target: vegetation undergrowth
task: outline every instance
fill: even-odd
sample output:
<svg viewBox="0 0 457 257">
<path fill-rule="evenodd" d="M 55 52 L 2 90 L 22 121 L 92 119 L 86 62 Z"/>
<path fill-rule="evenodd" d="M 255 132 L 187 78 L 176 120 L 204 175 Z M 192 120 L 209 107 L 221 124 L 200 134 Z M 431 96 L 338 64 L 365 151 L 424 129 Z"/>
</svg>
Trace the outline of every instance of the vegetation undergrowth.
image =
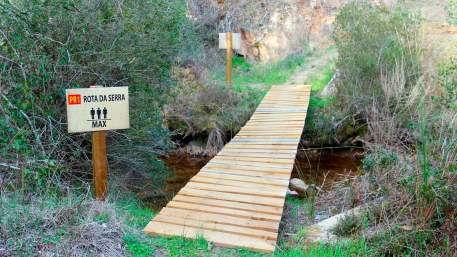
<svg viewBox="0 0 457 257">
<path fill-rule="evenodd" d="M 420 17 L 405 10 L 373 5 L 366 1 L 359 1 L 344 6 L 337 17 L 334 37 L 339 53 L 337 68 L 343 73 L 338 84 L 335 105 L 346 117 L 350 117 L 354 125 L 366 124 L 367 130 L 361 139 L 368 151 L 363 163 L 362 176 L 358 177 L 351 185 L 354 191 L 353 204 L 369 203 L 381 198 L 387 202 L 371 210 L 371 218 L 366 228 L 362 229 L 360 237 L 365 238 L 372 256 L 431 256 L 440 255 L 451 256 L 457 253 L 456 239 L 453 235 L 457 229 L 455 197 L 451 196 L 457 192 L 455 185 L 456 178 L 457 146 L 455 103 L 454 67 L 451 61 L 444 60 L 444 64 L 437 73 L 425 69 L 423 63 L 426 59 L 419 43 L 419 32 L 422 22 Z M 360 228 L 352 219 L 339 225 L 343 232 L 355 227 Z"/>
<path fill-rule="evenodd" d="M 183 1 L 108 1 L 104 0 L 90 1 L 83 0 L 67 1 L 58 0 L 46 1 L 3 1 L 0 5 L 0 114 L 0 149 L 3 167 L 15 171 L 6 173 L 5 184 L 12 190 L 20 187 L 24 191 L 36 192 L 58 188 L 73 178 L 79 179 L 90 167 L 90 134 L 69 135 L 66 129 L 65 106 L 65 89 L 96 85 L 109 86 L 129 86 L 131 109 L 131 129 L 108 134 L 111 165 L 112 170 L 131 169 L 138 177 L 151 178 L 151 170 L 156 171 L 155 180 L 158 184 L 167 174 L 154 166 L 157 156 L 171 149 L 170 131 L 163 126 L 161 108 L 171 85 L 169 72 L 181 50 L 187 48 L 186 41 L 196 34 L 189 30 L 190 24 L 185 15 L 186 9 Z"/>
<path fill-rule="evenodd" d="M 455 0 L 448 0 L 447 7 L 446 7 L 448 14 L 448 19 L 449 23 L 450 23 L 457 26 L 457 1 Z"/>
<path fill-rule="evenodd" d="M 320 117 L 314 117 L 314 113 L 319 109 L 325 108 L 327 106 L 332 102 L 333 98 L 332 96 L 328 96 L 324 97 L 318 96 L 321 91 L 329 84 L 333 77 L 335 73 L 335 62 L 330 62 L 321 70 L 319 74 L 314 74 L 305 81 L 305 84 L 312 85 L 312 90 L 308 110 L 307 122 L 311 122 L 314 118 L 318 119 Z M 308 125 L 313 126 L 312 123 Z"/>
</svg>

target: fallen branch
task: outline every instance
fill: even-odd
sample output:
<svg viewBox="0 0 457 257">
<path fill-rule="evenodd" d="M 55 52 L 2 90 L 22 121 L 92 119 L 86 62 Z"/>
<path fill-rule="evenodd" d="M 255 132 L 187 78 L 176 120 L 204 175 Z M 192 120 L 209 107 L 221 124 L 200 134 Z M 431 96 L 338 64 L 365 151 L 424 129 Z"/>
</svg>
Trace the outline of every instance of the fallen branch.
<svg viewBox="0 0 457 257">
<path fill-rule="evenodd" d="M 5 163 L 0 163 L 0 166 L 8 168 L 14 170 L 20 170 L 20 168 L 16 166 Z"/>
</svg>

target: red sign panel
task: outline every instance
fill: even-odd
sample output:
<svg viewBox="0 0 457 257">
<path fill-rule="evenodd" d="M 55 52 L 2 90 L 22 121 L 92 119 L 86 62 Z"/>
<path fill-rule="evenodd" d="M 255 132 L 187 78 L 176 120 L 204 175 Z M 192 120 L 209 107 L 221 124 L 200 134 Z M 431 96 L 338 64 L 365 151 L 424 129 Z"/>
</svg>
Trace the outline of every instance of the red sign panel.
<svg viewBox="0 0 457 257">
<path fill-rule="evenodd" d="M 77 105 L 81 104 L 81 95 L 79 94 L 70 94 L 72 95 L 68 95 L 68 105 Z"/>
</svg>

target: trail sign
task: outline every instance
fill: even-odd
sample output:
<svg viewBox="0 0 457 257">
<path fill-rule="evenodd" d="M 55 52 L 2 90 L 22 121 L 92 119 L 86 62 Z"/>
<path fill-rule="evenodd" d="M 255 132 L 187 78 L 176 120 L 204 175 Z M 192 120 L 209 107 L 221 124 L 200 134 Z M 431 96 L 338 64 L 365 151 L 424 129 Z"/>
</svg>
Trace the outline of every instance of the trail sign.
<svg viewBox="0 0 457 257">
<path fill-rule="evenodd" d="M 232 35 L 232 49 L 237 49 L 237 50 L 241 49 L 241 34 L 239 33 L 231 33 Z M 219 33 L 219 48 L 222 49 L 227 49 L 227 33 Z"/>
<path fill-rule="evenodd" d="M 129 104 L 128 87 L 95 87 L 91 88 L 66 89 L 68 132 L 71 133 L 124 129 L 129 128 Z"/>
</svg>

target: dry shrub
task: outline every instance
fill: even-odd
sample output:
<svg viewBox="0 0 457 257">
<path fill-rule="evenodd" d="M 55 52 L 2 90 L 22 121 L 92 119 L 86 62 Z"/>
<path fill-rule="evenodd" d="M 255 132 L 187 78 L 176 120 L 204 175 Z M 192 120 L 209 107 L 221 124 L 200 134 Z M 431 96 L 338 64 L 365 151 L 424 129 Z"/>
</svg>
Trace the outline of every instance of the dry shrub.
<svg viewBox="0 0 457 257">
<path fill-rule="evenodd" d="M 184 140 L 191 138 L 207 138 L 206 144 L 206 152 L 210 154 L 216 154 L 231 136 L 225 133 L 237 132 L 241 126 L 248 119 L 250 112 L 255 108 L 255 102 L 250 102 L 249 94 L 235 92 L 232 88 L 208 79 L 208 77 L 203 69 L 194 66 L 190 67 L 176 67 L 173 71 L 173 77 L 177 80 L 177 84 L 172 93 L 174 98 L 165 108 L 164 115 L 169 127 L 184 135 Z"/>
<path fill-rule="evenodd" d="M 124 248 L 122 237 L 125 229 L 124 225 L 116 214 L 114 204 L 89 200 L 84 197 L 76 197 L 72 196 L 58 199 L 33 197 L 27 201 L 13 195 L 3 195 L 0 199 L 0 213 L 1 217 L 0 230 L 0 256 L 7 256 L 114 256 L 126 256 L 127 252 Z"/>
<path fill-rule="evenodd" d="M 359 119 L 368 125 L 368 131 L 363 140 L 367 149 L 367 154 L 363 162 L 363 175 L 351 181 L 353 195 L 352 204 L 358 204 L 380 198 L 388 200 L 373 211 L 370 224 L 371 228 L 365 231 L 365 236 L 369 239 L 368 244 L 373 246 L 375 256 L 386 255 L 397 255 L 426 256 L 437 254 L 457 254 L 457 246 L 453 232 L 456 225 L 455 212 L 457 205 L 456 171 L 457 167 L 457 117 L 448 96 L 453 102 L 453 93 L 440 93 L 451 87 L 453 65 L 445 72 L 438 73 L 438 79 L 429 72 L 421 69 L 422 52 L 419 46 L 417 29 L 419 20 L 415 16 L 400 10 L 372 6 L 364 1 L 355 1 L 360 3 L 349 4 L 338 16 L 335 36 L 340 54 L 339 67 L 343 74 L 342 83 L 338 86 L 339 104 L 350 113 L 359 113 Z"/>
</svg>

